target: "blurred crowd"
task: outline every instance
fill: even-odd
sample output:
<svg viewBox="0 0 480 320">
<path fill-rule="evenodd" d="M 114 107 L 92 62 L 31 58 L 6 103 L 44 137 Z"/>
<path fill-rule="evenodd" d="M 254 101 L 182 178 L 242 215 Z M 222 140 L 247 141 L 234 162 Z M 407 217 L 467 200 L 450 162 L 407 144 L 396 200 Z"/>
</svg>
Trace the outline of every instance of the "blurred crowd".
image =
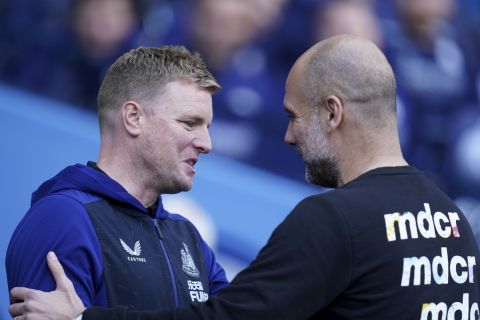
<svg viewBox="0 0 480 320">
<path fill-rule="evenodd" d="M 295 152 L 282 143 L 288 119 L 282 110 L 284 83 L 289 69 L 299 54 L 317 41 L 333 35 L 345 33 L 361 35 L 372 40 L 385 52 L 397 75 L 399 124 L 404 153 L 409 162 L 425 172 L 466 210 L 473 224 L 480 226 L 480 1 L 474 0 L 205 0 L 0 0 L 0 81 L 94 111 L 96 107 L 96 93 L 105 71 L 118 56 L 134 47 L 181 43 L 191 50 L 200 52 L 223 89 L 214 99 L 215 118 L 211 133 L 216 152 L 294 179 L 303 180 L 303 164 Z"/>
</svg>

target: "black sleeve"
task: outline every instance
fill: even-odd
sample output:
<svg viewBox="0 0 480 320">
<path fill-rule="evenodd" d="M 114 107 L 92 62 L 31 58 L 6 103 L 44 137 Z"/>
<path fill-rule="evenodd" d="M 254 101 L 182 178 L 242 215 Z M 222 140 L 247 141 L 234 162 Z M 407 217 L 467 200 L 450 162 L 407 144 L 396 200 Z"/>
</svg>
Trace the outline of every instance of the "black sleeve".
<svg viewBox="0 0 480 320">
<path fill-rule="evenodd" d="M 352 265 L 351 242 L 348 227 L 336 209 L 317 196 L 308 198 L 301 202 L 277 228 L 273 233 L 268 242 L 248 268 L 239 273 L 232 283 L 204 304 L 191 305 L 174 310 L 154 312 L 142 312 L 123 309 L 88 309 L 85 313 L 84 320 L 109 319 L 127 319 L 131 320 L 168 319 L 184 320 L 191 319 L 236 319 L 240 320 L 271 319 L 307 319 L 323 309 L 346 288 L 350 280 Z"/>
</svg>

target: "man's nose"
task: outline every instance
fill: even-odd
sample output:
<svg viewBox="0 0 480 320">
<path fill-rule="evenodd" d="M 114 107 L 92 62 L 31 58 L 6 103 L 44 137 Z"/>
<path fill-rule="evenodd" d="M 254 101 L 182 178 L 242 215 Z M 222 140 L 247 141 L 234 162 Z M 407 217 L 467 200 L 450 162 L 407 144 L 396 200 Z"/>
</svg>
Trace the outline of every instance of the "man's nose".
<svg viewBox="0 0 480 320">
<path fill-rule="evenodd" d="M 203 132 L 195 138 L 194 138 L 193 142 L 193 146 L 197 149 L 202 153 L 208 153 L 211 151 L 212 147 L 212 143 L 210 135 L 208 131 L 208 130 L 205 132 Z"/>
<path fill-rule="evenodd" d="M 292 134 L 292 131 L 290 123 L 289 122 L 284 138 L 284 142 L 287 144 L 292 146 L 295 145 L 295 141 Z"/>
</svg>

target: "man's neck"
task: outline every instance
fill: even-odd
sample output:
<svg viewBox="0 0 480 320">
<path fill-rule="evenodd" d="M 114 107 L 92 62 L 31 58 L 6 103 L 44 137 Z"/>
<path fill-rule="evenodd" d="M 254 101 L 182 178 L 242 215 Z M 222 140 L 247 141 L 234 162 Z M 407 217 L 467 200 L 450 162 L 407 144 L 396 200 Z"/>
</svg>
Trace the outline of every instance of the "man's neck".
<svg viewBox="0 0 480 320">
<path fill-rule="evenodd" d="M 359 176 L 373 169 L 384 167 L 395 167 L 408 165 L 402 154 L 399 142 L 391 141 L 382 144 L 382 140 L 377 143 L 373 142 L 368 143 L 356 148 L 355 147 L 347 148 L 343 153 L 344 157 L 339 158 L 339 168 L 341 179 L 340 186 L 349 182 L 355 179 Z"/>
<path fill-rule="evenodd" d="M 155 191 L 144 186 L 144 179 L 142 173 L 136 173 L 129 164 L 118 163 L 118 159 L 115 161 L 110 161 L 100 158 L 97 162 L 97 167 L 118 183 L 130 194 L 134 197 L 146 208 L 150 207 L 158 200 L 159 194 Z"/>
<path fill-rule="evenodd" d="M 357 164 L 344 169 L 339 171 L 343 174 L 341 174 L 342 182 L 340 186 L 345 184 L 355 179 L 361 175 L 367 172 L 378 168 L 387 167 L 393 167 L 406 166 L 409 164 L 402 157 L 397 159 L 390 157 L 383 159 L 376 159 L 367 163 Z"/>
<path fill-rule="evenodd" d="M 340 174 L 340 181 L 339 186 L 343 185 L 355 179 L 359 176 L 373 169 L 384 167 L 395 167 L 408 165 L 402 154 L 396 123 L 389 125 L 385 125 L 385 129 L 369 130 L 365 129 L 361 130 L 353 130 L 345 131 L 343 135 L 338 136 L 336 143 L 336 148 L 338 151 L 338 167 Z"/>
</svg>

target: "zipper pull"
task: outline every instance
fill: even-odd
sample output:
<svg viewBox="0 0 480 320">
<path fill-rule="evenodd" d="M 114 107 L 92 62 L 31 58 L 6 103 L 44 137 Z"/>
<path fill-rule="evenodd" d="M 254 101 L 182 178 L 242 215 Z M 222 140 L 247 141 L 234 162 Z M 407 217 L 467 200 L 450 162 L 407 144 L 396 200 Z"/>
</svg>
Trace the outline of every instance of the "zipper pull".
<svg viewBox="0 0 480 320">
<path fill-rule="evenodd" d="M 153 219 L 155 229 L 160 239 L 164 239 L 163 233 L 161 232 L 160 228 L 156 219 Z"/>
</svg>

